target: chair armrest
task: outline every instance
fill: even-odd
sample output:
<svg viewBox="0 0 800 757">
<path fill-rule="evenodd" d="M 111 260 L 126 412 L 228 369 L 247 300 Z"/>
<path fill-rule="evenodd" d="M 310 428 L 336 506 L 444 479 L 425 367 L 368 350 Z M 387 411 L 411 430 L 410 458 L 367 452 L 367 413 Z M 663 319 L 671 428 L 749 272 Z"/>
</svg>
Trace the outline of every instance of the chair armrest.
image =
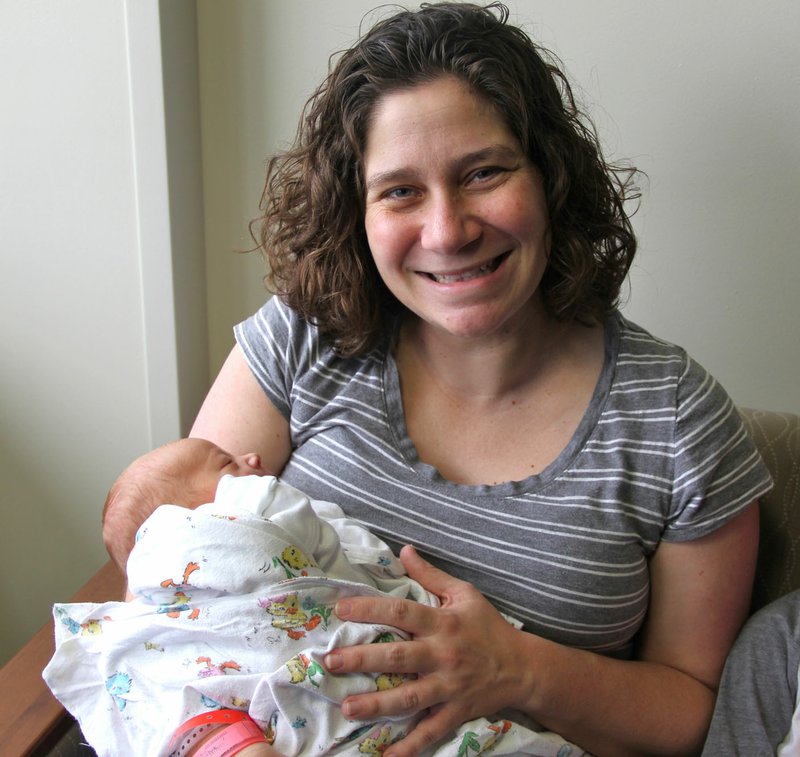
<svg viewBox="0 0 800 757">
<path fill-rule="evenodd" d="M 55 699 L 42 679 L 42 672 L 54 653 L 54 626 L 52 619 L 37 632 L 14 657 L 0 669 L 0 752 L 9 755 L 33 755 L 38 748 L 56 738 L 69 722 L 66 718 L 66 712 L 60 703 Z M 112 562 L 108 562 L 71 598 L 70 602 L 87 602 L 120 599 L 124 596 L 125 578 Z"/>
</svg>

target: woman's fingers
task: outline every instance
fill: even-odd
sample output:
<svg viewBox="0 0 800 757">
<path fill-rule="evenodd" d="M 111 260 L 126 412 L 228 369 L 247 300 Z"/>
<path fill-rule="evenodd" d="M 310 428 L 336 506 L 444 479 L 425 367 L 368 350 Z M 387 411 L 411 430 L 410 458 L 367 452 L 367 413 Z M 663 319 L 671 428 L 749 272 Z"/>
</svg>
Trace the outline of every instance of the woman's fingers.
<svg viewBox="0 0 800 757">
<path fill-rule="evenodd" d="M 409 576 L 423 586 L 427 591 L 431 592 L 439 597 L 444 607 L 467 591 L 472 588 L 470 584 L 454 577 L 444 571 L 437 568 L 419 556 L 415 548 L 409 544 L 401 549 L 399 556 Z"/>
<path fill-rule="evenodd" d="M 331 674 L 344 674 L 358 672 L 406 676 L 399 686 L 351 696 L 343 701 L 342 712 L 348 719 L 364 721 L 377 718 L 423 713 L 422 720 L 405 738 L 389 747 L 384 757 L 409 757 L 420 753 L 470 718 L 500 710 L 517 699 L 511 683 L 517 680 L 518 660 L 525 656 L 516 651 L 519 632 L 506 622 L 471 584 L 452 577 L 421 558 L 412 547 L 404 547 L 400 556 L 409 576 L 441 598 L 441 607 L 432 607 L 406 600 L 378 596 L 348 597 L 337 602 L 334 612 L 342 620 L 397 627 L 411 634 L 412 640 L 336 648 L 326 655 L 323 662 Z"/>
<path fill-rule="evenodd" d="M 325 655 L 323 662 L 328 671 L 335 674 L 355 672 L 405 673 L 427 673 L 433 671 L 435 664 L 423 644 L 412 641 L 400 641 L 361 645 L 336 649 Z"/>
<path fill-rule="evenodd" d="M 336 616 L 342 620 L 390 625 L 406 631 L 417 637 L 430 634 L 436 630 L 439 614 L 436 609 L 413 601 L 393 598 L 364 596 L 362 597 L 350 597 L 337 601 L 335 608 Z M 419 556 L 412 546 L 404 546 L 400 553 L 400 558 L 410 577 L 419 582 L 424 588 L 440 597 L 443 605 L 447 605 L 460 598 L 464 598 L 472 588 L 468 583 L 455 578 L 435 567 Z"/>
<path fill-rule="evenodd" d="M 337 601 L 334 610 L 339 620 L 388 625 L 401 629 L 415 636 L 429 634 L 436 626 L 436 611 L 432 608 L 409 600 L 385 597 L 365 596 L 354 596 Z"/>
<path fill-rule="evenodd" d="M 384 717 L 392 717 L 412 715 L 433 706 L 441 700 L 441 695 L 437 693 L 435 684 L 424 677 L 417 679 L 410 679 L 395 687 L 384 691 L 361 694 L 348 697 L 342 702 L 342 712 L 346 718 L 353 720 L 367 720 Z"/>
<path fill-rule="evenodd" d="M 444 706 L 435 708 L 415 726 L 405 738 L 391 745 L 384 754 L 384 757 L 415 757 L 429 749 L 468 719 L 467 715 L 460 712 L 456 707 Z"/>
</svg>

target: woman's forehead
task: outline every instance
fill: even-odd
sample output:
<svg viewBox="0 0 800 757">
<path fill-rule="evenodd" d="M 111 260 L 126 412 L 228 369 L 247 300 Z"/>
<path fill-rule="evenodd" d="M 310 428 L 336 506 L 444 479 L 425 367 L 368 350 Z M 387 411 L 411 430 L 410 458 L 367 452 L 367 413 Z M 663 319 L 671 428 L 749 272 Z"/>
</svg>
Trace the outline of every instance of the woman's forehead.
<svg viewBox="0 0 800 757">
<path fill-rule="evenodd" d="M 476 94 L 472 88 L 452 76 L 438 79 L 386 94 L 376 104 L 366 136 L 364 160 L 368 183 L 374 173 L 383 173 L 411 161 L 440 159 L 442 149 L 455 156 L 459 156 L 488 151 L 520 150 L 516 138 L 492 104 L 485 98 Z"/>
</svg>

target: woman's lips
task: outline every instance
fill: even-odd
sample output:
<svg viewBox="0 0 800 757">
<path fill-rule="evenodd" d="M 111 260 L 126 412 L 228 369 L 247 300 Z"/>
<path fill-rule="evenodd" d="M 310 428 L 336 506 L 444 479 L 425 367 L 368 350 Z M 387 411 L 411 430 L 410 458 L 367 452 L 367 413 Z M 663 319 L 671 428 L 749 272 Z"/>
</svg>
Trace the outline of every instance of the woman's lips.
<svg viewBox="0 0 800 757">
<path fill-rule="evenodd" d="M 502 263 L 508 256 L 511 252 L 506 252 L 486 263 L 471 269 L 451 274 L 440 274 L 428 272 L 421 272 L 436 283 L 445 284 L 457 283 L 472 280 L 490 274 L 497 270 Z"/>
</svg>

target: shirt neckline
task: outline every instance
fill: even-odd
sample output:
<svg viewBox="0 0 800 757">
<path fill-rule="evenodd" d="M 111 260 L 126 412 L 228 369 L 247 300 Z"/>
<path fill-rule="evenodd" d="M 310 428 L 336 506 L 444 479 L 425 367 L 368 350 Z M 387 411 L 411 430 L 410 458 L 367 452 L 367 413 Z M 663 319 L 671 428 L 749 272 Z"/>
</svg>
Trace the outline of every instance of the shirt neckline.
<svg viewBox="0 0 800 757">
<path fill-rule="evenodd" d="M 521 480 L 490 484 L 471 485 L 452 482 L 440 474 L 436 468 L 420 460 L 415 446 L 408 433 L 405 421 L 398 367 L 392 354 L 390 338 L 385 341 L 381 380 L 381 388 L 384 405 L 384 412 L 393 442 L 399 454 L 420 482 L 428 488 L 435 488 L 477 496 L 513 496 L 541 489 L 560 476 L 571 464 L 584 448 L 594 431 L 607 401 L 613 380 L 619 347 L 620 330 L 619 313 L 615 312 L 604 321 L 604 358 L 601 372 L 586 410 L 569 442 L 554 460 L 540 472 Z"/>
</svg>

